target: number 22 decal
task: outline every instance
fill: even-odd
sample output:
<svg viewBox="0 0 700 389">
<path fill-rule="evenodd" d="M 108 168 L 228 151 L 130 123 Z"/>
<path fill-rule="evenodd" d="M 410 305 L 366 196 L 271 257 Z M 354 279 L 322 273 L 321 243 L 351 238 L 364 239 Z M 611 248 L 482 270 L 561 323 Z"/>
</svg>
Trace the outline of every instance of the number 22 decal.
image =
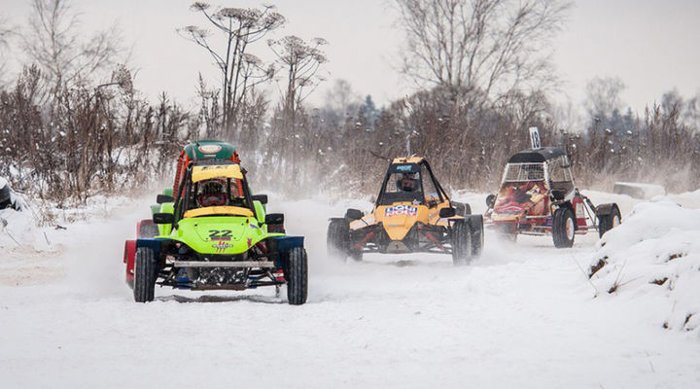
<svg viewBox="0 0 700 389">
<path fill-rule="evenodd" d="M 231 236 L 232 232 L 231 230 L 209 230 L 209 236 L 210 240 L 215 241 L 226 241 L 231 240 Z"/>
</svg>

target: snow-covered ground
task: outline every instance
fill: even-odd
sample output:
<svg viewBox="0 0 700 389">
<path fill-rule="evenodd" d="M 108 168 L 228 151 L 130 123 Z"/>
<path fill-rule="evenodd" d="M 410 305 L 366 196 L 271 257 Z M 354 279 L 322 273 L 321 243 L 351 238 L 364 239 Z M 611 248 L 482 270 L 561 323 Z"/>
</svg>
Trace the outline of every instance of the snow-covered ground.
<svg viewBox="0 0 700 389">
<path fill-rule="evenodd" d="M 288 232 L 305 235 L 310 257 L 309 302 L 304 306 L 290 306 L 270 288 L 244 292 L 191 292 L 157 289 L 155 303 L 135 304 L 123 278 L 122 241 L 132 236 L 136 219 L 146 217 L 151 198 L 130 201 L 110 199 L 90 221 L 69 224 L 65 230 L 35 229 L 10 210 L 0 214 L 11 222 L 0 234 L 0 379 L 3 387 L 272 387 L 315 387 L 664 388 L 700 387 L 700 333 L 696 317 L 684 325 L 685 314 L 698 309 L 700 214 L 700 192 L 671 197 L 688 209 L 663 201 L 641 203 L 626 196 L 589 192 L 594 202 L 618 201 L 625 224 L 607 236 L 604 247 L 594 235 L 578 236 L 574 249 L 554 249 L 550 237 L 519 237 L 517 243 L 501 242 L 487 232 L 484 255 L 467 267 L 454 268 L 448 255 L 367 255 L 363 263 L 341 263 L 325 256 L 325 232 L 328 217 L 342 215 L 346 206 L 369 207 L 366 201 L 335 203 L 325 198 L 286 202 L 271 194 L 269 210 L 286 212 Z M 456 197 L 470 202 L 475 212 L 483 211 L 484 195 L 464 193 Z M 589 280 L 590 265 L 607 255 L 607 264 Z M 660 274 L 670 277 L 675 287 L 647 283 Z M 623 284 L 609 294 L 610 283 Z M 682 255 L 669 261 L 671 252 Z"/>
</svg>

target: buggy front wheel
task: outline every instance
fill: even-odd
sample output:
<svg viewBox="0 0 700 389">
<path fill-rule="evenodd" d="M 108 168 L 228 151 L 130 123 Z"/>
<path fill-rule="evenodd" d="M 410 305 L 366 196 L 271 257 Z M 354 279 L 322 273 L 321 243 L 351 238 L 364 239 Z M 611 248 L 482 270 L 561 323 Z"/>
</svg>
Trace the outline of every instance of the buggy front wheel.
<svg viewBox="0 0 700 389">
<path fill-rule="evenodd" d="M 471 242 L 472 240 L 472 235 L 470 227 L 464 220 L 456 220 L 451 227 L 451 239 L 453 264 L 457 266 L 468 264 L 471 260 L 473 247 Z"/>
<path fill-rule="evenodd" d="M 133 291 L 135 302 L 150 302 L 154 300 L 154 291 L 157 272 L 156 265 L 156 261 L 154 257 L 154 253 L 151 248 L 141 247 L 136 250 L 135 264 L 134 285 Z"/>
<path fill-rule="evenodd" d="M 569 248 L 573 246 L 575 235 L 575 221 L 573 213 L 569 207 L 560 207 L 554 213 L 552 223 L 552 230 L 553 242 L 556 248 Z"/>
<path fill-rule="evenodd" d="M 328 227 L 327 234 L 327 252 L 329 256 L 339 258 L 344 260 L 348 257 L 349 239 L 350 241 L 349 224 L 345 219 L 332 219 Z"/>
<path fill-rule="evenodd" d="M 289 251 L 285 277 L 287 281 L 287 289 L 288 301 L 290 305 L 301 305 L 305 303 L 307 299 L 308 285 L 307 273 L 308 271 L 306 250 L 302 247 L 294 247 Z"/>
</svg>

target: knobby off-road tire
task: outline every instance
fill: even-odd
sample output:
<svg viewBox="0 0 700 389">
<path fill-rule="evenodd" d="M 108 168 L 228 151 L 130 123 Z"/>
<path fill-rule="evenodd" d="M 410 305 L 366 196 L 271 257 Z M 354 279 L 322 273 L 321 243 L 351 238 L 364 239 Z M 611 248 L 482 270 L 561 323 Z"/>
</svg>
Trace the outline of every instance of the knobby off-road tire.
<svg viewBox="0 0 700 389">
<path fill-rule="evenodd" d="M 476 223 L 470 224 L 471 236 L 471 245 L 472 249 L 471 254 L 473 258 L 479 257 L 482 253 L 484 241 L 483 226 L 483 218 L 480 223 Z"/>
<path fill-rule="evenodd" d="M 606 215 L 599 216 L 598 221 L 598 225 L 599 237 L 602 237 L 608 231 L 615 227 L 621 223 L 621 217 L 620 212 L 617 206 L 613 206 L 610 214 Z"/>
<path fill-rule="evenodd" d="M 347 221 L 343 219 L 332 219 L 328 227 L 327 236 L 327 252 L 329 256 L 339 258 L 344 260 L 348 257 L 349 241 L 349 225 Z"/>
<path fill-rule="evenodd" d="M 552 225 L 552 232 L 553 242 L 556 248 L 569 248 L 573 246 L 575 235 L 575 228 L 576 222 L 573 213 L 569 207 L 561 207 L 556 210 L 553 216 Z"/>
<path fill-rule="evenodd" d="M 363 252 L 361 251 L 353 250 L 351 249 L 349 253 L 350 258 L 354 261 L 359 262 L 363 260 Z"/>
<path fill-rule="evenodd" d="M 154 257 L 154 253 L 152 249 L 145 247 L 141 247 L 137 249 L 135 260 L 135 272 L 133 293 L 136 302 L 150 302 L 154 300 L 154 294 L 157 268 L 156 270 L 156 261 Z"/>
<path fill-rule="evenodd" d="M 516 243 L 517 241 L 518 234 L 513 225 L 508 224 L 496 225 L 496 233 L 499 240 L 506 241 L 512 243 Z"/>
<path fill-rule="evenodd" d="M 290 305 L 301 305 L 305 303 L 307 299 L 308 280 L 307 275 L 308 270 L 307 263 L 307 255 L 305 249 L 302 247 L 296 247 L 291 249 L 288 255 L 288 259 L 287 274 L 284 275 L 287 280 L 287 291 L 288 301 Z"/>
<path fill-rule="evenodd" d="M 159 235 L 158 225 L 154 224 L 151 220 L 142 220 L 140 225 L 140 229 L 138 232 L 138 238 L 153 238 Z"/>
<path fill-rule="evenodd" d="M 451 239 L 453 264 L 457 266 L 467 265 L 470 262 L 473 250 L 471 228 L 464 220 L 458 220 L 453 223 L 451 233 Z"/>
<path fill-rule="evenodd" d="M 454 202 L 454 206 L 456 211 L 456 215 L 458 216 L 462 216 L 463 217 L 471 214 L 471 208 L 469 204 L 468 203 L 464 203 Z"/>
</svg>

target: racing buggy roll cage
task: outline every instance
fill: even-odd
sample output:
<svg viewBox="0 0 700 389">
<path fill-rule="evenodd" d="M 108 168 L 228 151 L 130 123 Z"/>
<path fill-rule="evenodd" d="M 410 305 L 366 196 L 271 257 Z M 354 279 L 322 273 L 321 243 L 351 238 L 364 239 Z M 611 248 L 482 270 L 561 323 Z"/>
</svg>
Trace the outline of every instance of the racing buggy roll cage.
<svg viewBox="0 0 700 389">
<path fill-rule="evenodd" d="M 191 201 L 193 201 L 199 182 L 195 183 L 192 182 L 192 175 L 195 162 L 189 162 L 185 170 L 174 200 L 174 214 L 173 228 L 177 228 L 177 222 L 183 218 L 186 211 L 190 210 L 192 207 Z M 240 167 L 242 178 L 237 183 L 239 193 L 244 194 L 241 198 L 245 199 L 242 205 L 236 205 L 247 209 L 255 214 L 255 208 L 253 204 L 254 197 L 250 193 L 250 189 L 247 182 L 246 175 L 247 171 Z M 206 160 L 206 161 L 197 161 L 196 166 L 233 165 L 238 165 L 234 162 L 225 160 Z M 231 182 L 232 178 L 228 177 L 226 183 L 226 188 L 227 204 L 231 201 L 232 196 L 231 189 Z"/>
<path fill-rule="evenodd" d="M 595 206 L 589 198 L 581 193 L 575 185 L 568 156 L 564 150 L 556 147 L 541 148 L 522 151 L 511 156 L 504 170 L 498 195 L 489 195 L 485 201 L 488 208 L 485 216 L 495 224 L 501 226 L 501 231 L 510 236 L 517 234 L 540 235 L 552 232 L 556 247 L 572 247 L 574 233 L 583 234 L 590 230 L 598 231 L 601 236 L 621 221 L 619 207 L 613 203 Z M 537 195 L 531 194 L 534 187 Z M 511 184 L 513 189 L 505 189 Z M 539 200 L 532 200 L 535 196 Z"/>
<path fill-rule="evenodd" d="M 435 176 L 428 162 L 423 157 L 412 156 L 396 158 L 389 164 L 372 211 L 366 214 L 356 209 L 348 209 L 344 218 L 331 218 L 327 234 L 327 245 L 330 255 L 344 259 L 349 257 L 357 261 L 362 259 L 363 253 L 398 254 L 416 252 L 452 254 L 454 264 L 465 264 L 480 254 L 483 244 L 483 215 L 472 215 L 469 205 L 452 201 Z M 413 181 L 411 185 L 405 186 L 403 180 Z M 396 180 L 396 188 L 391 187 Z"/>
<path fill-rule="evenodd" d="M 417 163 L 412 163 L 400 164 L 390 163 L 375 203 L 375 206 L 388 205 L 398 201 L 417 201 L 430 207 L 434 205 L 430 203 L 426 204 L 425 199 L 426 194 L 423 182 L 426 179 L 421 171 L 421 167 L 425 167 L 428 173 L 429 180 L 437 190 L 438 198 L 435 205 L 446 201 L 451 200 L 435 177 L 429 164 L 425 159 Z M 413 174 L 418 174 L 420 178 L 419 180 L 420 186 L 411 192 L 399 191 L 401 192 L 390 193 L 386 190 L 391 177 L 394 173 Z"/>
<path fill-rule="evenodd" d="M 188 247 L 184 243 L 172 240 L 139 240 L 139 245 L 150 246 L 157 254 L 164 250 L 172 260 L 163 259 L 157 278 L 162 279 L 156 285 L 195 290 L 211 290 L 218 289 L 243 290 L 266 286 L 275 286 L 279 294 L 279 287 L 286 283 L 284 269 L 288 272 L 286 255 L 293 247 L 303 247 L 303 237 L 275 236 L 259 242 L 242 254 L 200 254 Z M 170 200 L 175 204 L 172 216 L 156 213 L 153 219 L 161 224 L 171 224 L 173 229 L 178 229 L 178 222 L 187 217 L 186 213 L 191 207 L 197 184 L 192 179 L 194 166 L 239 165 L 233 161 L 213 159 L 209 160 L 190 161 L 182 174 L 179 187 L 174 199 L 165 195 L 158 195 L 160 203 Z M 240 272 L 236 277 L 240 284 L 220 285 L 195 284 L 190 280 L 185 281 L 178 279 L 177 268 L 197 268 L 207 271 Z M 244 200 L 243 204 L 225 208 L 239 208 L 250 212 L 250 214 L 236 213 L 230 216 L 240 216 L 257 217 L 253 201 L 266 202 L 266 196 L 252 196 L 247 182 L 245 169 L 240 168 L 241 178 L 238 183 Z M 268 214 L 265 219 L 265 224 L 282 223 L 284 217 L 280 214 Z M 231 198 L 231 178 L 227 178 L 227 203 Z M 226 216 L 225 212 L 215 216 Z"/>
<path fill-rule="evenodd" d="M 587 228 L 598 231 L 598 214 L 594 212 L 597 208 L 588 197 L 582 194 L 576 186 L 574 182 L 573 175 L 570 170 L 571 166 L 567 155 L 560 150 L 552 148 L 554 156 L 537 162 L 509 162 L 503 174 L 502 183 L 514 183 L 532 181 L 541 181 L 550 195 L 549 200 L 555 207 L 569 206 L 576 196 L 585 202 L 586 207 L 583 207 L 587 217 L 592 221 L 592 225 Z M 520 172 L 516 177 L 513 177 L 510 167 L 519 167 L 521 172 L 531 170 L 522 168 L 535 166 L 534 165 L 542 166 L 542 178 L 538 179 L 529 175 L 524 178 Z M 559 163 L 563 180 L 553 181 L 550 172 L 550 165 L 554 163 Z M 527 219 L 545 218 L 547 216 L 528 216 Z M 576 230 L 580 228 L 576 222 Z"/>
</svg>

